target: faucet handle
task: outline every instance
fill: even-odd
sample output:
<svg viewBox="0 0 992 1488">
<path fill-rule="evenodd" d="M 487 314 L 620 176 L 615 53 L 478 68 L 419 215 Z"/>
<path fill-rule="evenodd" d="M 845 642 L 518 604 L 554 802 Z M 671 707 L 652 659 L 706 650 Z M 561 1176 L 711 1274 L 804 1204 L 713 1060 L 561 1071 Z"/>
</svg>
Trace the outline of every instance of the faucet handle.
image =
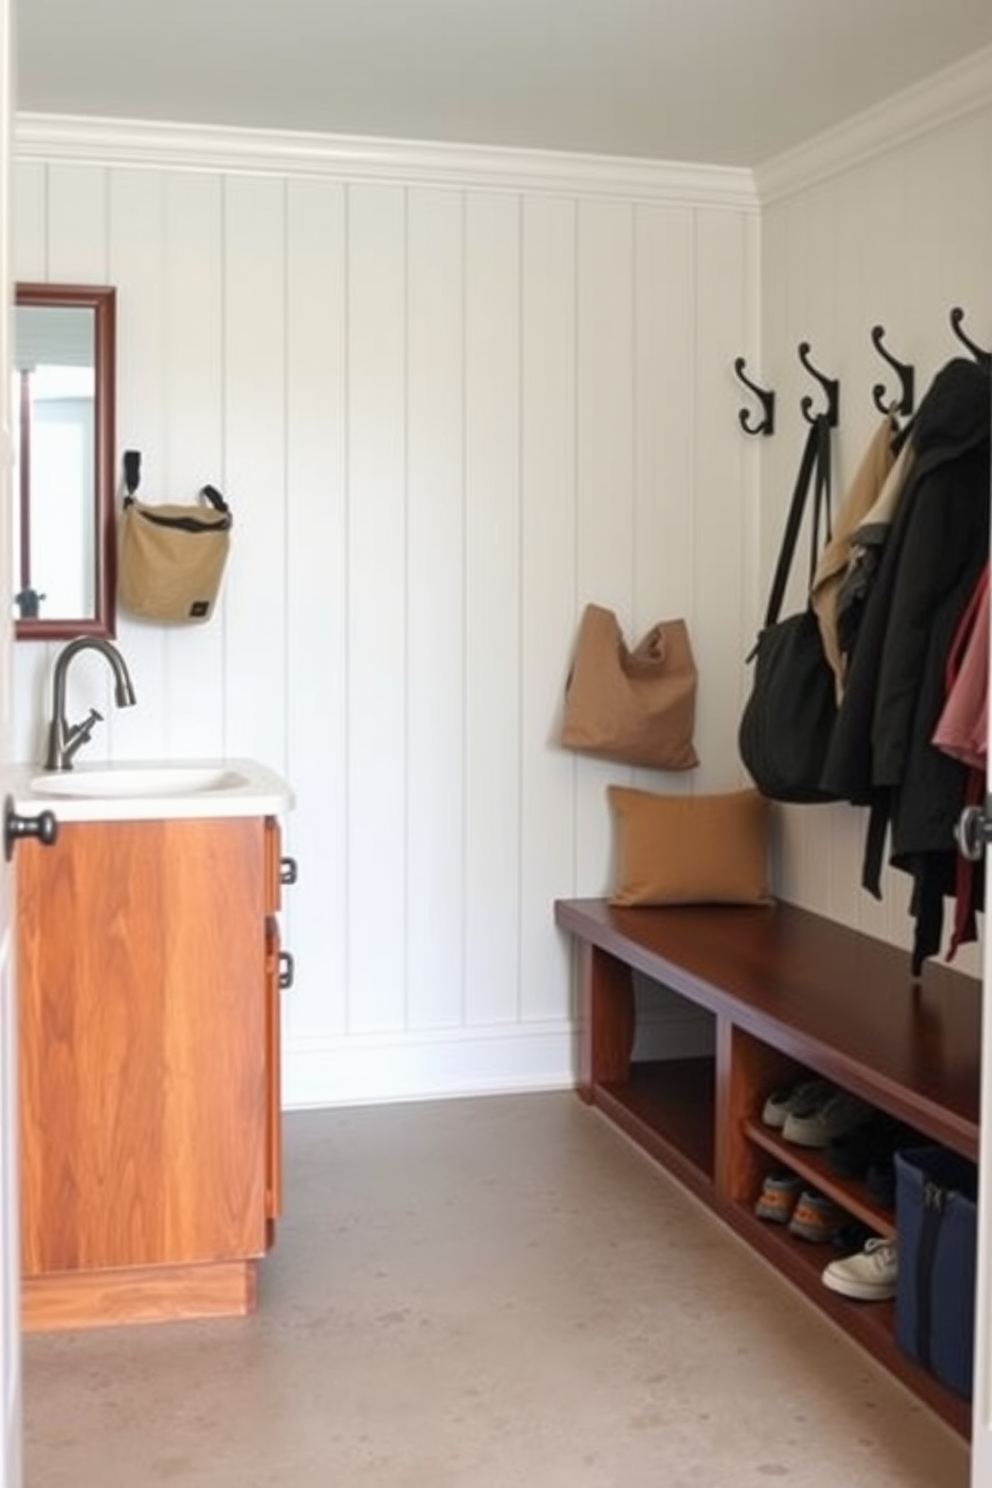
<svg viewBox="0 0 992 1488">
<path fill-rule="evenodd" d="M 66 733 L 62 751 L 64 767 L 68 767 L 73 757 L 80 747 L 89 741 L 96 723 L 103 720 L 103 716 L 96 708 L 91 708 L 88 716 L 84 721 L 69 728 Z"/>
<path fill-rule="evenodd" d="M 96 708 L 90 708 L 88 718 L 82 723 L 76 726 L 75 732 L 79 733 L 80 738 L 88 740 L 96 723 L 103 721 L 104 716 Z"/>
</svg>

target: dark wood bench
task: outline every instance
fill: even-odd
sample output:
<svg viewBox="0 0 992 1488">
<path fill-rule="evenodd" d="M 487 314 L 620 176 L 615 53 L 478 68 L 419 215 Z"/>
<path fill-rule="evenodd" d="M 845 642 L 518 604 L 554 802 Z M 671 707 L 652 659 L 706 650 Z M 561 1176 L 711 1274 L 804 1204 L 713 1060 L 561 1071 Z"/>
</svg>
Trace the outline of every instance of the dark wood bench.
<svg viewBox="0 0 992 1488">
<path fill-rule="evenodd" d="M 759 1120 L 768 1093 L 808 1074 L 825 1077 L 909 1125 L 923 1137 L 977 1160 L 979 1135 L 981 983 L 940 963 L 927 963 L 920 981 L 912 979 L 909 953 L 795 906 L 614 908 L 601 899 L 557 900 L 555 920 L 575 941 L 580 1023 L 578 1092 L 703 1200 L 787 1278 L 960 1432 L 970 1434 L 971 1409 L 903 1354 L 893 1338 L 894 1304 L 852 1302 L 822 1285 L 823 1250 L 755 1217 L 754 1204 L 767 1171 L 788 1168 L 837 1201 L 852 1216 L 882 1235 L 894 1234 L 894 1214 L 874 1201 L 861 1181 L 838 1178 L 816 1149 L 797 1148 Z M 633 1057 L 638 1023 L 635 974 L 667 988 L 702 1013 L 711 1035 L 707 1052 L 687 1058 Z"/>
</svg>

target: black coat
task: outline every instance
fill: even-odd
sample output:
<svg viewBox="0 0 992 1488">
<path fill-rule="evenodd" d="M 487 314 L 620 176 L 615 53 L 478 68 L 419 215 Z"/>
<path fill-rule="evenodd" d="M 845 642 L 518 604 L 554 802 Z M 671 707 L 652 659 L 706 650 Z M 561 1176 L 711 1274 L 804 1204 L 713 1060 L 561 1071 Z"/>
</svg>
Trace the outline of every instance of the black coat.
<svg viewBox="0 0 992 1488">
<path fill-rule="evenodd" d="M 909 431 L 917 459 L 899 504 L 863 614 L 824 771 L 824 785 L 838 796 L 872 808 L 863 879 L 866 887 L 878 895 L 886 824 L 891 832 L 890 863 L 914 877 L 911 911 L 918 922 L 913 970 L 939 948 L 943 896 L 954 892 L 957 860 L 953 830 L 964 801 L 967 769 L 930 743 L 945 699 L 945 666 L 953 632 L 989 556 L 990 473 L 989 440 L 992 385 L 987 367 L 963 358 L 951 361 L 937 374 Z"/>
</svg>

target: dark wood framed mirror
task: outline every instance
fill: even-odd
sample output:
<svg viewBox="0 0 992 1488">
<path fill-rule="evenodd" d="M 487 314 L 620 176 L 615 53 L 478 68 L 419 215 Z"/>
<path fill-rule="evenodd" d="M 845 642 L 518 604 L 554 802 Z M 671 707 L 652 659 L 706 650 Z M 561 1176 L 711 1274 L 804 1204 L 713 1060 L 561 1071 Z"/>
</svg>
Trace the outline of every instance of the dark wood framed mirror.
<svg viewBox="0 0 992 1488">
<path fill-rule="evenodd" d="M 116 293 L 113 287 L 35 283 L 16 284 L 12 334 L 13 351 L 14 513 L 13 554 L 14 631 L 16 639 L 53 640 L 83 635 L 115 636 L 115 409 Z"/>
</svg>

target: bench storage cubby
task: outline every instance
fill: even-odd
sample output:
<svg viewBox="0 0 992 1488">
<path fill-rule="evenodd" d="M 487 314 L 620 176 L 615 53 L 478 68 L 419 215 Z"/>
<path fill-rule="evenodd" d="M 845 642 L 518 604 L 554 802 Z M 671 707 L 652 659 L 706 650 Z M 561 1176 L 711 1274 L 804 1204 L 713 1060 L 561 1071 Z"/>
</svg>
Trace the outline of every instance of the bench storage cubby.
<svg viewBox="0 0 992 1488">
<path fill-rule="evenodd" d="M 909 1127 L 923 1138 L 977 1162 L 979 1130 L 981 984 L 978 980 L 936 963 L 928 963 L 919 982 L 912 980 L 909 953 L 793 905 L 614 908 L 602 899 L 557 900 L 555 920 L 574 940 L 579 998 L 579 1093 L 710 1207 L 781 1274 L 964 1436 L 970 1434 L 971 1408 L 903 1352 L 896 1343 L 893 1302 L 856 1302 L 823 1286 L 822 1267 L 841 1252 L 792 1237 L 786 1227 L 757 1218 L 753 1209 L 767 1173 L 788 1170 L 840 1205 L 847 1215 L 883 1237 L 895 1234 L 895 1212 L 876 1201 L 863 1180 L 836 1176 L 821 1150 L 797 1146 L 760 1119 L 766 1097 L 805 1078 L 824 1077 Z M 676 993 L 712 1021 L 712 1052 L 666 1059 L 656 1040 L 648 1058 L 637 1055 L 637 1006 L 644 1007 L 643 979 Z"/>
</svg>

